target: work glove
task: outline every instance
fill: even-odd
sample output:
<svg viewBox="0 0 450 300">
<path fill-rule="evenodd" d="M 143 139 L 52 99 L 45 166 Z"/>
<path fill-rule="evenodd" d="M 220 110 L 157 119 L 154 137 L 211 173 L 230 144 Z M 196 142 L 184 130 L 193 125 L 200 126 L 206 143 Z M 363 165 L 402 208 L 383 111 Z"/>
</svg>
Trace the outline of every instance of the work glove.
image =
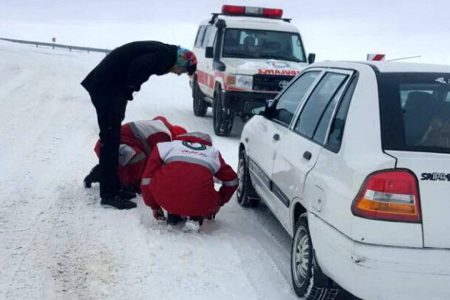
<svg viewBox="0 0 450 300">
<path fill-rule="evenodd" d="M 159 209 L 153 210 L 153 216 L 156 220 L 160 221 L 164 221 L 166 220 L 166 216 L 165 218 L 164 213 L 162 209 L 160 207 Z"/>
</svg>

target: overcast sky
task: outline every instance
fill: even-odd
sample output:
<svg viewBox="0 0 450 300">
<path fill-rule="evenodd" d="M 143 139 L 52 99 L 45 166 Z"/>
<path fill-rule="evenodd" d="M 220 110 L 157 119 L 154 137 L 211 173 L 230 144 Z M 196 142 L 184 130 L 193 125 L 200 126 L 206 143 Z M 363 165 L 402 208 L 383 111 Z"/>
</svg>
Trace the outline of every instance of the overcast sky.
<svg viewBox="0 0 450 300">
<path fill-rule="evenodd" d="M 211 0 L 157 0 L 63 0 L 0 0 L 0 37 L 49 40 L 54 36 L 61 42 L 111 48 L 128 41 L 139 39 L 156 39 L 191 47 L 198 23 L 220 9 L 222 4 L 240 4 L 280 8 L 284 9 L 284 17 L 292 18 L 294 24 L 298 26 L 308 52 L 316 52 L 318 60 L 335 59 L 365 59 L 367 53 L 385 53 L 389 59 L 407 56 L 421 55 L 420 59 L 410 60 L 424 62 L 450 64 L 448 52 L 450 48 L 450 0 L 390 0 L 367 1 L 363 0 L 316 0 L 312 1 L 290 0 L 279 1 L 273 0 L 235 1 Z"/>
</svg>

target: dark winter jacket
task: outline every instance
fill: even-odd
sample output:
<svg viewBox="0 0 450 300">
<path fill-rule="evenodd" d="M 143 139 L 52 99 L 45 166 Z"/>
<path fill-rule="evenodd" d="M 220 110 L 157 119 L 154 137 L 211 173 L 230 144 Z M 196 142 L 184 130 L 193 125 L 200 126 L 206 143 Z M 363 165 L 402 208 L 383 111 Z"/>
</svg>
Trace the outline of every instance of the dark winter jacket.
<svg viewBox="0 0 450 300">
<path fill-rule="evenodd" d="M 142 84 L 149 79 L 150 75 L 162 75 L 168 73 L 171 67 L 175 66 L 177 53 L 177 46 L 154 41 L 139 41 L 126 44 L 115 49 L 106 56 L 88 75 L 80 84 L 91 94 L 124 95 L 128 95 L 133 91 L 139 91 Z"/>
</svg>

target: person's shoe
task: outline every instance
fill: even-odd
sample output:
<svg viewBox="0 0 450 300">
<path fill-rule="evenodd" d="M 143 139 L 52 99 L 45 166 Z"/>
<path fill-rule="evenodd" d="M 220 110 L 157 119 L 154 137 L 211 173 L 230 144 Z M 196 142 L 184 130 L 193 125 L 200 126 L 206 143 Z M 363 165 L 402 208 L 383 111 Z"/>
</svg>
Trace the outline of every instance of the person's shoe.
<svg viewBox="0 0 450 300">
<path fill-rule="evenodd" d="M 123 198 L 117 195 L 118 196 L 107 198 L 102 198 L 101 201 L 101 205 L 106 206 L 108 206 L 116 208 L 120 210 L 127 209 L 131 209 L 136 207 L 137 206 L 136 203 L 133 202 Z"/>
<path fill-rule="evenodd" d="M 100 167 L 101 166 L 97 165 L 93 167 L 90 172 L 84 179 L 84 187 L 87 188 L 91 188 L 92 184 L 92 183 L 101 181 L 100 180 Z"/>
<path fill-rule="evenodd" d="M 91 188 L 92 185 L 92 181 L 90 179 L 90 175 L 87 175 L 84 179 L 84 187 L 87 188 Z"/>
<path fill-rule="evenodd" d="M 168 213 L 167 217 L 167 221 L 166 221 L 168 225 L 175 225 L 184 220 L 181 216 Z"/>
<path fill-rule="evenodd" d="M 118 191 L 118 196 L 125 199 L 129 200 L 132 199 L 136 197 L 136 193 L 129 191 L 121 189 L 121 190 Z"/>
</svg>

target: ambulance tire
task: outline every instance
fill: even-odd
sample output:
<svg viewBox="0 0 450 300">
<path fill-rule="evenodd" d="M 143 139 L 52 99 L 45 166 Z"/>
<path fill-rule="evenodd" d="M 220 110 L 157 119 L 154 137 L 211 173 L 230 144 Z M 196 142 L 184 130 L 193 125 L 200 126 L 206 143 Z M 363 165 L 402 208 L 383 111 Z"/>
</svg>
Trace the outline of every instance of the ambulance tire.
<svg viewBox="0 0 450 300">
<path fill-rule="evenodd" d="M 199 87 L 196 78 L 195 78 L 193 82 L 193 89 L 192 93 L 193 99 L 193 112 L 195 116 L 197 116 L 202 117 L 206 115 L 208 104 L 204 99 L 204 96 Z"/>
<path fill-rule="evenodd" d="M 213 125 L 215 134 L 219 136 L 229 136 L 231 132 L 233 124 L 233 117 L 229 108 L 225 108 L 223 104 L 223 96 L 220 86 L 216 86 L 214 94 L 213 107 Z"/>
</svg>

